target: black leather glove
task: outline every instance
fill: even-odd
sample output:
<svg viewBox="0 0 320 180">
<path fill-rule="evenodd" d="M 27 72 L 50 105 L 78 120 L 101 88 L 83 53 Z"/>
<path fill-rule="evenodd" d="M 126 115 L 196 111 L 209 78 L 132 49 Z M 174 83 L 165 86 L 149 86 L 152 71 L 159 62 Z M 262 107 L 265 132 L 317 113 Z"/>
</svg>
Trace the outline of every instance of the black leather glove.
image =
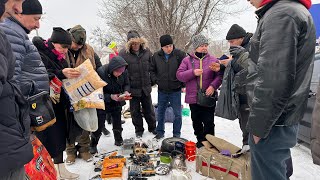
<svg viewBox="0 0 320 180">
<path fill-rule="evenodd" d="M 234 57 L 239 57 L 242 53 L 246 52 L 246 49 L 241 46 L 231 46 L 229 50 L 230 54 Z"/>
</svg>

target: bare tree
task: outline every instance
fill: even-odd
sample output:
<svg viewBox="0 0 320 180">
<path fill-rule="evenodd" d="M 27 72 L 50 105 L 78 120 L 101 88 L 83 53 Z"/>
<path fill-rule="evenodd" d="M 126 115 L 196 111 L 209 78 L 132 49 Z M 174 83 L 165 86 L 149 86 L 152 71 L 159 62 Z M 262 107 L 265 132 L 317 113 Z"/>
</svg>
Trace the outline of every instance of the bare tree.
<svg viewBox="0 0 320 180">
<path fill-rule="evenodd" d="M 122 37 L 125 41 L 126 33 L 132 29 L 137 30 L 140 34 L 148 39 L 151 50 L 156 50 L 159 46 L 159 37 L 164 34 L 169 34 L 174 38 L 175 45 L 187 51 L 191 43 L 191 38 L 196 35 L 203 32 L 209 26 L 212 30 L 216 26 L 222 23 L 227 16 L 245 10 L 243 9 L 231 9 L 230 7 L 236 4 L 238 0 L 101 0 L 101 8 L 99 12 L 99 16 L 104 19 L 108 26 L 112 29 L 115 36 Z"/>
</svg>

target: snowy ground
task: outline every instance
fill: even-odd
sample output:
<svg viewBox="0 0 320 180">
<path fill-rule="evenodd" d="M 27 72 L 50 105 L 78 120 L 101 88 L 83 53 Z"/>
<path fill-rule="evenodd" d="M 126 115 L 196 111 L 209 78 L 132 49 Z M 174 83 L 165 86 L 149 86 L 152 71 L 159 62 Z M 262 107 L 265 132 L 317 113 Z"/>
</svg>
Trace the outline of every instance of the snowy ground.
<svg viewBox="0 0 320 180">
<path fill-rule="evenodd" d="M 317 166 L 312 163 L 311 153 L 309 149 L 302 145 L 297 144 L 291 151 L 293 160 L 294 172 L 290 180 L 314 180 L 319 179 L 320 170 L 320 166 Z M 241 132 L 238 121 L 231 121 L 227 120 L 217 117 L 215 117 L 216 136 L 224 139 L 240 147 L 242 143 L 242 137 Z M 97 173 L 93 171 L 94 167 L 93 162 L 86 162 L 80 159 L 77 159 L 75 164 L 66 167 L 70 170 L 70 171 L 76 173 L 80 174 L 80 180 L 87 180 L 97 174 Z M 99 152 L 107 152 L 118 149 L 120 154 L 122 149 L 114 145 L 113 133 L 110 137 L 102 136 L 99 142 L 98 148 Z M 183 121 L 182 132 L 181 136 L 189 140 L 196 142 L 196 139 L 193 133 L 192 122 L 190 117 L 183 117 Z M 123 126 L 123 138 L 128 139 L 135 136 L 134 129 L 131 119 L 126 119 L 126 123 Z M 190 171 L 193 178 L 199 180 L 206 179 L 205 177 L 195 173 L 195 162 L 187 162 L 187 165 Z M 172 137 L 172 124 L 167 122 L 165 128 L 166 130 L 165 137 Z M 146 130 L 144 134 L 142 139 L 146 142 L 155 136 Z M 158 176 L 147 179 L 171 179 L 171 174 L 166 176 Z M 152 95 L 153 99 L 153 102 L 157 102 L 157 93 L 156 89 L 153 89 Z M 122 179 L 126 179 L 127 175 L 127 170 L 128 169 L 124 168 L 123 175 Z M 112 131 L 112 126 L 105 123 L 108 130 Z M 185 103 L 183 107 L 188 107 Z M 147 126 L 145 122 L 145 129 L 147 129 Z"/>
</svg>

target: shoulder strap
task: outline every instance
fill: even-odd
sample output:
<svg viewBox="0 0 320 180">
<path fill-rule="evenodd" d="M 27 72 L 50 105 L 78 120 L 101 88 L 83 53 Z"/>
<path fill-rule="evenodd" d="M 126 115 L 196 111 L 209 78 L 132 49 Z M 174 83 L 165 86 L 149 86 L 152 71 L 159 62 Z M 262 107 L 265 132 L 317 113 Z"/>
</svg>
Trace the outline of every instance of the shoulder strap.
<svg viewBox="0 0 320 180">
<path fill-rule="evenodd" d="M 191 58 L 190 54 L 187 55 L 189 55 L 189 59 L 192 65 L 192 69 L 194 70 L 194 61 L 192 57 Z M 198 89 L 200 89 L 199 83 L 197 79 L 197 78 L 196 76 L 197 88 Z"/>
</svg>

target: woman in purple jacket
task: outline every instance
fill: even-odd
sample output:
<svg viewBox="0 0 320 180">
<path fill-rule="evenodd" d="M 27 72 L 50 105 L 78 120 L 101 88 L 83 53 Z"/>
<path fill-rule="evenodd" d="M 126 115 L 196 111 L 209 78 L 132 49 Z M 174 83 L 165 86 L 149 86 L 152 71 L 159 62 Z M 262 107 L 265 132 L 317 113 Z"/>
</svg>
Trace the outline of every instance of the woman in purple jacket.
<svg viewBox="0 0 320 180">
<path fill-rule="evenodd" d="M 218 88 L 222 82 L 222 75 L 221 73 L 210 70 L 209 66 L 213 63 L 219 62 L 216 58 L 208 53 L 208 39 L 202 35 L 198 35 L 193 38 L 192 43 L 194 51 L 184 58 L 180 66 L 177 71 L 177 79 L 182 82 L 186 83 L 186 95 L 185 102 L 189 104 L 191 112 L 191 118 L 193 122 L 194 133 L 197 138 L 197 146 L 199 149 L 202 145 L 202 141 L 205 141 L 205 135 L 208 134 L 214 135 L 214 118 L 215 106 L 211 107 L 207 107 L 197 104 L 197 95 L 198 87 L 202 88 L 205 92 L 207 96 L 213 96 Z"/>
</svg>

